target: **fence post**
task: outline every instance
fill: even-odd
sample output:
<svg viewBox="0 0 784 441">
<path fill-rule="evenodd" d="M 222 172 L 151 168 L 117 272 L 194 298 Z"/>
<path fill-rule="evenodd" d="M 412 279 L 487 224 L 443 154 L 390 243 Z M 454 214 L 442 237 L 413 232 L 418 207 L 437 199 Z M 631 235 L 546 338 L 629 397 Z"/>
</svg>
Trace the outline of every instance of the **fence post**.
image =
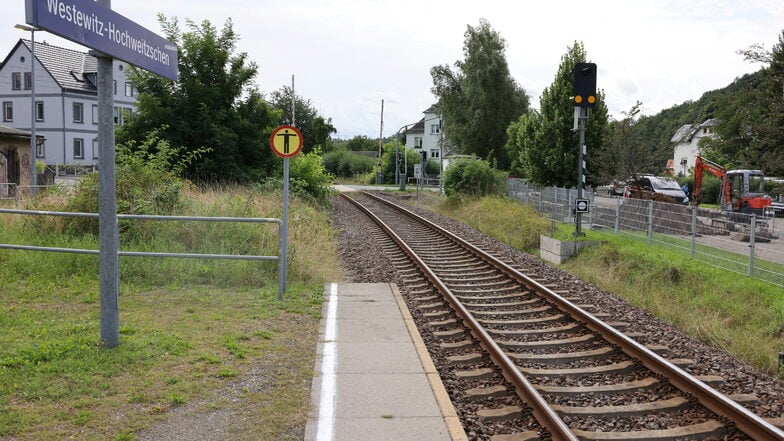
<svg viewBox="0 0 784 441">
<path fill-rule="evenodd" d="M 620 226 L 620 214 L 621 198 L 616 198 L 615 221 L 614 228 L 615 234 L 619 234 Z"/>
<path fill-rule="evenodd" d="M 756 222 L 756 215 L 752 214 L 751 216 L 750 233 L 749 258 L 748 273 L 748 277 L 753 277 L 754 271 L 755 248 L 755 244 Z"/>
<path fill-rule="evenodd" d="M 652 244 L 653 228 L 653 200 L 649 200 L 648 221 L 647 242 L 648 246 Z"/>
<path fill-rule="evenodd" d="M 691 209 L 692 213 L 691 222 L 691 236 L 690 253 L 690 257 L 693 258 L 695 257 L 695 249 L 697 229 L 697 215 L 696 217 L 697 210 L 697 206 L 692 206 Z"/>
</svg>

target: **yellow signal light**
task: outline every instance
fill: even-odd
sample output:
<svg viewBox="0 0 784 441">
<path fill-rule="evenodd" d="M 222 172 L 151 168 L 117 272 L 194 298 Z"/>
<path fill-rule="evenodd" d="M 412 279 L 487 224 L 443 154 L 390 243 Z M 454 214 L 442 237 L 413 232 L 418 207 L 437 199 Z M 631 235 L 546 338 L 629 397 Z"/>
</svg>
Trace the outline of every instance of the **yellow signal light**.
<svg viewBox="0 0 784 441">
<path fill-rule="evenodd" d="M 596 102 L 596 97 L 594 96 L 589 96 L 588 99 L 588 103 L 593 104 Z"/>
<path fill-rule="evenodd" d="M 574 101 L 579 104 L 579 102 L 580 104 L 583 100 L 582 96 L 578 95 L 577 94 L 574 98 Z"/>
</svg>

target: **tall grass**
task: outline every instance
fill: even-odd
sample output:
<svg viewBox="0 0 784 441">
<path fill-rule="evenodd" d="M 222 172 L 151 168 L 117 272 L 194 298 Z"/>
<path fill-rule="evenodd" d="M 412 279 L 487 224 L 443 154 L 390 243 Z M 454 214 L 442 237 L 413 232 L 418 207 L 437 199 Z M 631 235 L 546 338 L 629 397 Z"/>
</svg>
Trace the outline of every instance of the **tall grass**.
<svg viewBox="0 0 784 441">
<path fill-rule="evenodd" d="M 455 218 L 519 250 L 531 252 L 538 248 L 540 235 L 548 230 L 550 223 L 540 217 L 536 211 L 531 208 L 504 197 L 487 197 L 483 198 L 449 198 L 436 205 L 436 210 L 441 214 Z"/>
</svg>

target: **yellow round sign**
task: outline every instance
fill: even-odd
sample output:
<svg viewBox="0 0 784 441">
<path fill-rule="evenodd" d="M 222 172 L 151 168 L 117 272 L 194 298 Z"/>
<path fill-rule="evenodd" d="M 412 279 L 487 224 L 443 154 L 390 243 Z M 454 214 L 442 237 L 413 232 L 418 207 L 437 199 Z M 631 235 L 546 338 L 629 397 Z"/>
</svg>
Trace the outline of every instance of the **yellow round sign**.
<svg viewBox="0 0 784 441">
<path fill-rule="evenodd" d="M 295 127 L 288 125 L 283 125 L 276 128 L 272 133 L 270 137 L 270 146 L 275 154 L 283 158 L 289 158 L 298 154 L 302 149 L 304 142 L 301 132 Z"/>
</svg>

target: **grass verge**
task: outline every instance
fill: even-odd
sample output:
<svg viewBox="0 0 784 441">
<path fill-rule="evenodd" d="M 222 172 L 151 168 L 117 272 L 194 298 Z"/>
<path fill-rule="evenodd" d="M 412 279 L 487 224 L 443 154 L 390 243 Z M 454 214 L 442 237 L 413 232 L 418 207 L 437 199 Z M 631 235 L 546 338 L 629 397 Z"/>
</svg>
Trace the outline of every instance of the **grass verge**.
<svg viewBox="0 0 784 441">
<path fill-rule="evenodd" d="M 187 406 L 197 413 L 224 409 L 230 416 L 226 424 L 236 439 L 300 439 L 307 416 L 324 282 L 341 277 L 334 257 L 335 249 L 325 209 L 291 201 L 289 287 L 282 302 L 277 300 L 277 263 L 137 258 L 121 258 L 120 321 L 120 346 L 110 350 L 99 347 L 98 257 L 90 256 L 0 250 L 0 413 L 0 437 L 19 439 L 105 439 L 128 440 Z M 123 249 L 179 250 L 249 254 L 276 253 L 277 227 L 230 225 L 165 225 L 145 227 L 142 241 L 122 244 Z M 223 188 L 189 193 L 188 214 L 261 217 L 279 217 L 281 195 L 259 195 L 250 190 Z M 96 248 L 95 238 L 63 235 L 21 217 L 3 217 L 0 242 Z"/>
</svg>

